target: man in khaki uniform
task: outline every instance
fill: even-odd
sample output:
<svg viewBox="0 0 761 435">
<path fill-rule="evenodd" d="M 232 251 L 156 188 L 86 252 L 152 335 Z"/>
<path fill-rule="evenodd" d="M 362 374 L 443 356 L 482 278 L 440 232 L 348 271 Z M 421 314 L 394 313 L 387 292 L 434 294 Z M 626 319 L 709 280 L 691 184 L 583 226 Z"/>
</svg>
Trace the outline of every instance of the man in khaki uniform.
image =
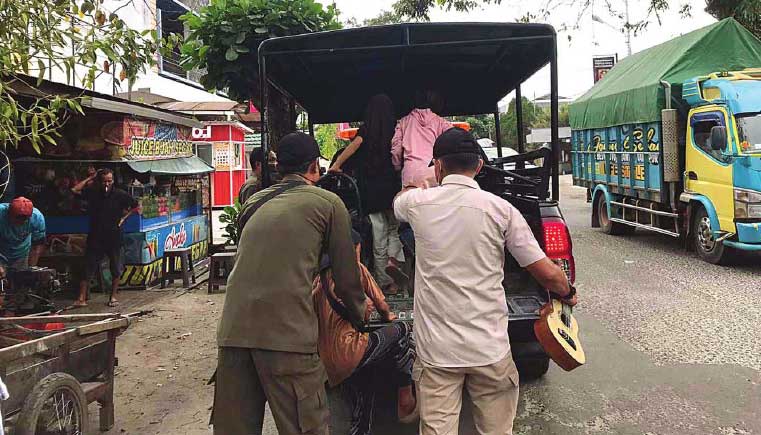
<svg viewBox="0 0 761 435">
<path fill-rule="evenodd" d="M 508 308 L 503 284 L 505 249 L 545 288 L 565 298 L 567 303 L 575 304 L 576 300 L 564 272 L 547 258 L 520 212 L 505 200 L 481 190 L 474 178 L 481 168 L 480 148 L 470 133 L 458 128 L 451 128 L 438 137 L 432 150 L 438 188 L 404 190 L 394 201 L 395 216 L 402 222 L 409 222 L 415 234 L 416 263 L 414 305 L 417 358 L 413 370 L 421 419 L 420 435 L 456 435 L 463 391 L 466 387 L 473 402 L 473 415 L 477 432 L 484 435 L 511 434 L 518 401 L 519 377 L 511 352 L 508 334 Z"/>
<path fill-rule="evenodd" d="M 342 201 L 334 194 L 312 185 L 319 179 L 319 148 L 313 137 L 300 133 L 291 133 L 283 138 L 278 147 L 278 169 L 284 176 L 282 182 L 257 193 L 248 200 L 241 214 L 246 214 L 247 208 L 267 199 L 244 224 L 239 244 L 237 261 L 228 279 L 226 297 L 217 337 L 219 350 L 212 424 L 216 435 L 262 434 L 265 401 L 269 403 L 279 434 L 309 434 L 322 435 L 328 433 L 328 409 L 324 383 L 327 375 L 317 353 L 318 323 L 311 296 L 312 284 L 323 251 L 332 259 L 336 293 L 357 325 L 363 323 L 365 297 L 360 280 L 351 237 L 350 218 Z"/>
</svg>

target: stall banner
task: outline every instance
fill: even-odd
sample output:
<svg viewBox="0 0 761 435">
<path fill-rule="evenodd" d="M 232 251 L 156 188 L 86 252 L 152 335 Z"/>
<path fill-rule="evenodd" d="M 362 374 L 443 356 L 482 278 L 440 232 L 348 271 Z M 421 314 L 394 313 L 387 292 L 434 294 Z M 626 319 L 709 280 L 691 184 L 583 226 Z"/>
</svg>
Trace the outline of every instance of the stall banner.
<svg viewBox="0 0 761 435">
<path fill-rule="evenodd" d="M 186 140 L 172 139 L 161 139 L 141 137 L 131 137 L 131 145 L 127 148 L 126 157 L 130 159 L 140 160 L 161 159 L 168 158 L 191 157 L 193 154 L 193 146 L 192 142 Z"/>
<path fill-rule="evenodd" d="M 148 264 L 126 264 L 123 272 L 120 278 L 120 286 L 141 287 L 147 286 L 160 279 L 162 269 L 164 265 L 164 258 L 160 258 Z M 208 239 L 206 239 L 188 246 L 191 248 L 191 261 L 195 263 L 203 259 L 208 256 Z M 179 263 L 174 266 L 180 268 Z"/>
<path fill-rule="evenodd" d="M 116 145 L 121 146 L 125 152 L 124 157 L 135 159 L 150 159 L 184 157 L 193 156 L 193 148 L 191 140 L 192 134 L 191 128 L 167 123 L 125 117 L 117 121 L 108 122 L 101 127 L 100 134 L 105 142 Z"/>
<path fill-rule="evenodd" d="M 124 235 L 125 245 L 125 264 L 148 264 L 162 257 L 165 249 L 172 249 L 188 247 L 208 238 L 208 228 L 205 216 L 195 216 L 174 224 L 163 226 L 153 230 L 141 233 L 129 233 Z"/>
<path fill-rule="evenodd" d="M 196 262 L 204 258 L 208 251 L 208 228 L 206 216 L 196 216 L 171 225 L 164 226 L 147 232 L 139 233 L 129 233 L 124 235 L 124 257 L 125 267 L 121 279 L 121 285 L 130 286 L 141 286 L 149 284 L 159 278 L 163 261 L 163 256 L 166 249 L 191 247 L 191 261 Z"/>
</svg>

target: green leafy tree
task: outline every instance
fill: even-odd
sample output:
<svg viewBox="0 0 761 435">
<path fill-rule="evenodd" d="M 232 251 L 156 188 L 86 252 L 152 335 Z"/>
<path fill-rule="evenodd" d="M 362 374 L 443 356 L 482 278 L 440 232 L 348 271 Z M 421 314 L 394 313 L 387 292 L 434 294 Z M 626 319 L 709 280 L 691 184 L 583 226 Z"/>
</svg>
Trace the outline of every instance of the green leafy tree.
<svg viewBox="0 0 761 435">
<path fill-rule="evenodd" d="M 16 89 L 33 87 L 54 74 L 65 74 L 70 84 L 91 88 L 100 75 L 112 73 L 119 82 L 126 81 L 130 87 L 136 76 L 152 63 L 158 46 L 155 33 L 130 30 L 118 15 L 118 10 L 130 4 L 126 2 L 111 12 L 103 8 L 103 1 L 91 0 L 0 0 L 0 90 L 0 148 L 10 145 L 16 147 L 23 143 L 30 143 L 38 152 L 44 144 L 55 145 L 60 128 L 72 113 L 82 113 L 81 94 L 67 96 L 40 94 L 33 98 L 21 97 Z"/>
<path fill-rule="evenodd" d="M 500 132 L 503 145 L 517 150 L 518 140 L 518 128 L 515 99 L 513 98 L 508 105 L 507 112 L 500 117 Z M 529 100 L 525 97 L 522 97 L 523 131 L 523 137 L 530 133 L 530 128 L 535 125 L 543 109 L 537 107 Z"/>
<path fill-rule="evenodd" d="M 551 124 L 551 113 L 549 108 L 541 108 L 537 106 L 533 106 L 537 112 L 531 125 L 532 128 L 549 128 Z M 558 110 L 558 123 L 559 127 L 566 127 L 570 126 L 569 117 L 569 105 L 563 103 Z"/>
<path fill-rule="evenodd" d="M 752 32 L 756 36 L 761 39 L 761 0 L 706 0 L 706 6 L 705 11 L 718 19 L 733 17 Z"/>
<path fill-rule="evenodd" d="M 257 50 L 261 42 L 268 38 L 301 34 L 341 28 L 341 24 L 337 19 L 337 11 L 334 4 L 326 7 L 312 0 L 215 0 L 208 6 L 201 9 L 199 14 L 189 13 L 181 17 L 189 29 L 189 34 L 181 48 L 182 62 L 185 69 L 205 68 L 207 72 L 201 79 L 201 84 L 210 90 L 224 89 L 232 99 L 242 102 L 252 100 L 257 107 L 261 107 Z M 282 136 L 295 129 L 295 120 L 292 116 L 288 99 L 272 86 L 268 90 L 268 122 L 270 143 L 274 145 Z"/>
<path fill-rule="evenodd" d="M 398 0 L 393 7 L 396 14 L 402 17 L 407 17 L 414 20 L 430 21 L 429 13 L 431 9 L 438 7 L 448 11 L 453 10 L 461 12 L 466 12 L 484 4 L 500 4 L 503 0 Z"/>
<path fill-rule="evenodd" d="M 631 30 L 637 32 L 646 28 L 654 17 L 660 22 L 661 14 L 674 7 L 678 7 L 681 14 L 686 15 L 690 13 L 690 5 L 684 0 L 649 0 L 643 4 L 637 12 L 638 19 L 627 18 L 624 0 L 547 0 L 543 1 L 530 2 L 534 7 L 522 17 L 517 17 L 520 21 L 529 22 L 545 21 L 560 7 L 570 7 L 577 11 L 575 15 L 570 17 L 561 25 L 561 29 L 578 27 L 582 18 L 592 15 L 594 8 L 604 8 L 609 15 L 615 20 L 620 21 L 622 31 Z M 465 12 L 490 4 L 506 4 L 523 5 L 528 3 L 516 0 L 397 0 L 394 4 L 393 10 L 402 17 L 406 19 L 428 21 L 430 17 L 430 11 L 435 8 Z M 756 2 L 759 0 L 748 0 L 748 2 Z"/>
<path fill-rule="evenodd" d="M 453 121 L 467 122 L 470 126 L 471 132 L 477 139 L 486 138 L 496 139 L 495 132 L 494 115 L 488 115 L 466 116 L 458 116 L 452 117 Z"/>
<path fill-rule="evenodd" d="M 315 139 L 319 145 L 322 156 L 330 160 L 338 150 L 343 147 L 344 143 L 342 140 L 337 137 L 338 129 L 338 124 L 322 124 L 315 127 Z"/>
<path fill-rule="evenodd" d="M 363 23 L 364 26 L 382 25 L 402 23 L 407 21 L 400 13 L 395 10 L 387 11 L 389 10 L 383 10 L 378 16 L 364 20 Z"/>
</svg>

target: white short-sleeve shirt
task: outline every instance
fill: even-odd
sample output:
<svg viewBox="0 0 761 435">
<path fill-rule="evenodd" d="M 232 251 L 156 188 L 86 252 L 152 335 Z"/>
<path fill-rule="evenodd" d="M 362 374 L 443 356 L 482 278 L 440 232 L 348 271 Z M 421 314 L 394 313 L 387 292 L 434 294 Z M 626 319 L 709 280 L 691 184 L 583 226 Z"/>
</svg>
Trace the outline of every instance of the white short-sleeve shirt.
<svg viewBox="0 0 761 435">
<path fill-rule="evenodd" d="M 510 349 L 508 334 L 508 309 L 503 285 L 505 253 L 505 247 L 523 268 L 545 257 L 530 228 L 520 212 L 505 200 L 480 189 L 476 181 L 469 177 L 460 175 L 450 175 L 444 178 L 441 186 L 428 189 L 413 189 L 398 196 L 394 202 L 394 211 L 399 220 L 409 222 L 415 234 L 416 266 L 414 303 L 415 331 L 418 355 L 425 363 L 440 367 L 474 367 L 492 364 L 506 357 Z"/>
</svg>

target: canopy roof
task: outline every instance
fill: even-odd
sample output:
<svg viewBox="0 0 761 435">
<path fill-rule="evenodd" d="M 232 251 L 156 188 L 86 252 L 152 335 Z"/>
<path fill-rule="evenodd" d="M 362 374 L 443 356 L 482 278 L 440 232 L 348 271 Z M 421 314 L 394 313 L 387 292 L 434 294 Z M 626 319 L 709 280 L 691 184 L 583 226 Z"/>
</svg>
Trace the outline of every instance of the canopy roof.
<svg viewBox="0 0 761 435">
<path fill-rule="evenodd" d="M 378 93 L 387 93 L 395 103 L 398 116 L 405 115 L 412 109 L 415 89 L 435 89 L 444 97 L 446 106 L 442 115 L 482 114 L 496 112 L 498 101 L 552 60 L 555 48 L 555 31 L 550 25 L 538 24 L 495 23 L 411 23 L 405 24 L 367 27 L 269 39 L 263 42 L 258 53 L 266 58 L 266 69 L 269 80 L 291 96 L 307 110 L 315 123 L 361 121 L 367 99 Z"/>
<path fill-rule="evenodd" d="M 188 175 L 209 173 L 215 170 L 197 156 L 191 156 L 189 157 L 152 160 L 130 161 L 126 162 L 131 169 L 139 173 L 148 173 L 168 175 Z"/>
<path fill-rule="evenodd" d="M 672 94 L 681 97 L 681 85 L 685 80 L 715 72 L 739 70 L 745 68 L 761 66 L 761 41 L 731 17 L 627 57 L 622 60 L 593 87 L 570 106 L 570 122 L 573 129 L 601 128 L 630 123 L 642 123 L 660 120 L 660 112 L 664 107 L 664 91 L 660 80 L 669 82 L 674 88 Z"/>
</svg>

